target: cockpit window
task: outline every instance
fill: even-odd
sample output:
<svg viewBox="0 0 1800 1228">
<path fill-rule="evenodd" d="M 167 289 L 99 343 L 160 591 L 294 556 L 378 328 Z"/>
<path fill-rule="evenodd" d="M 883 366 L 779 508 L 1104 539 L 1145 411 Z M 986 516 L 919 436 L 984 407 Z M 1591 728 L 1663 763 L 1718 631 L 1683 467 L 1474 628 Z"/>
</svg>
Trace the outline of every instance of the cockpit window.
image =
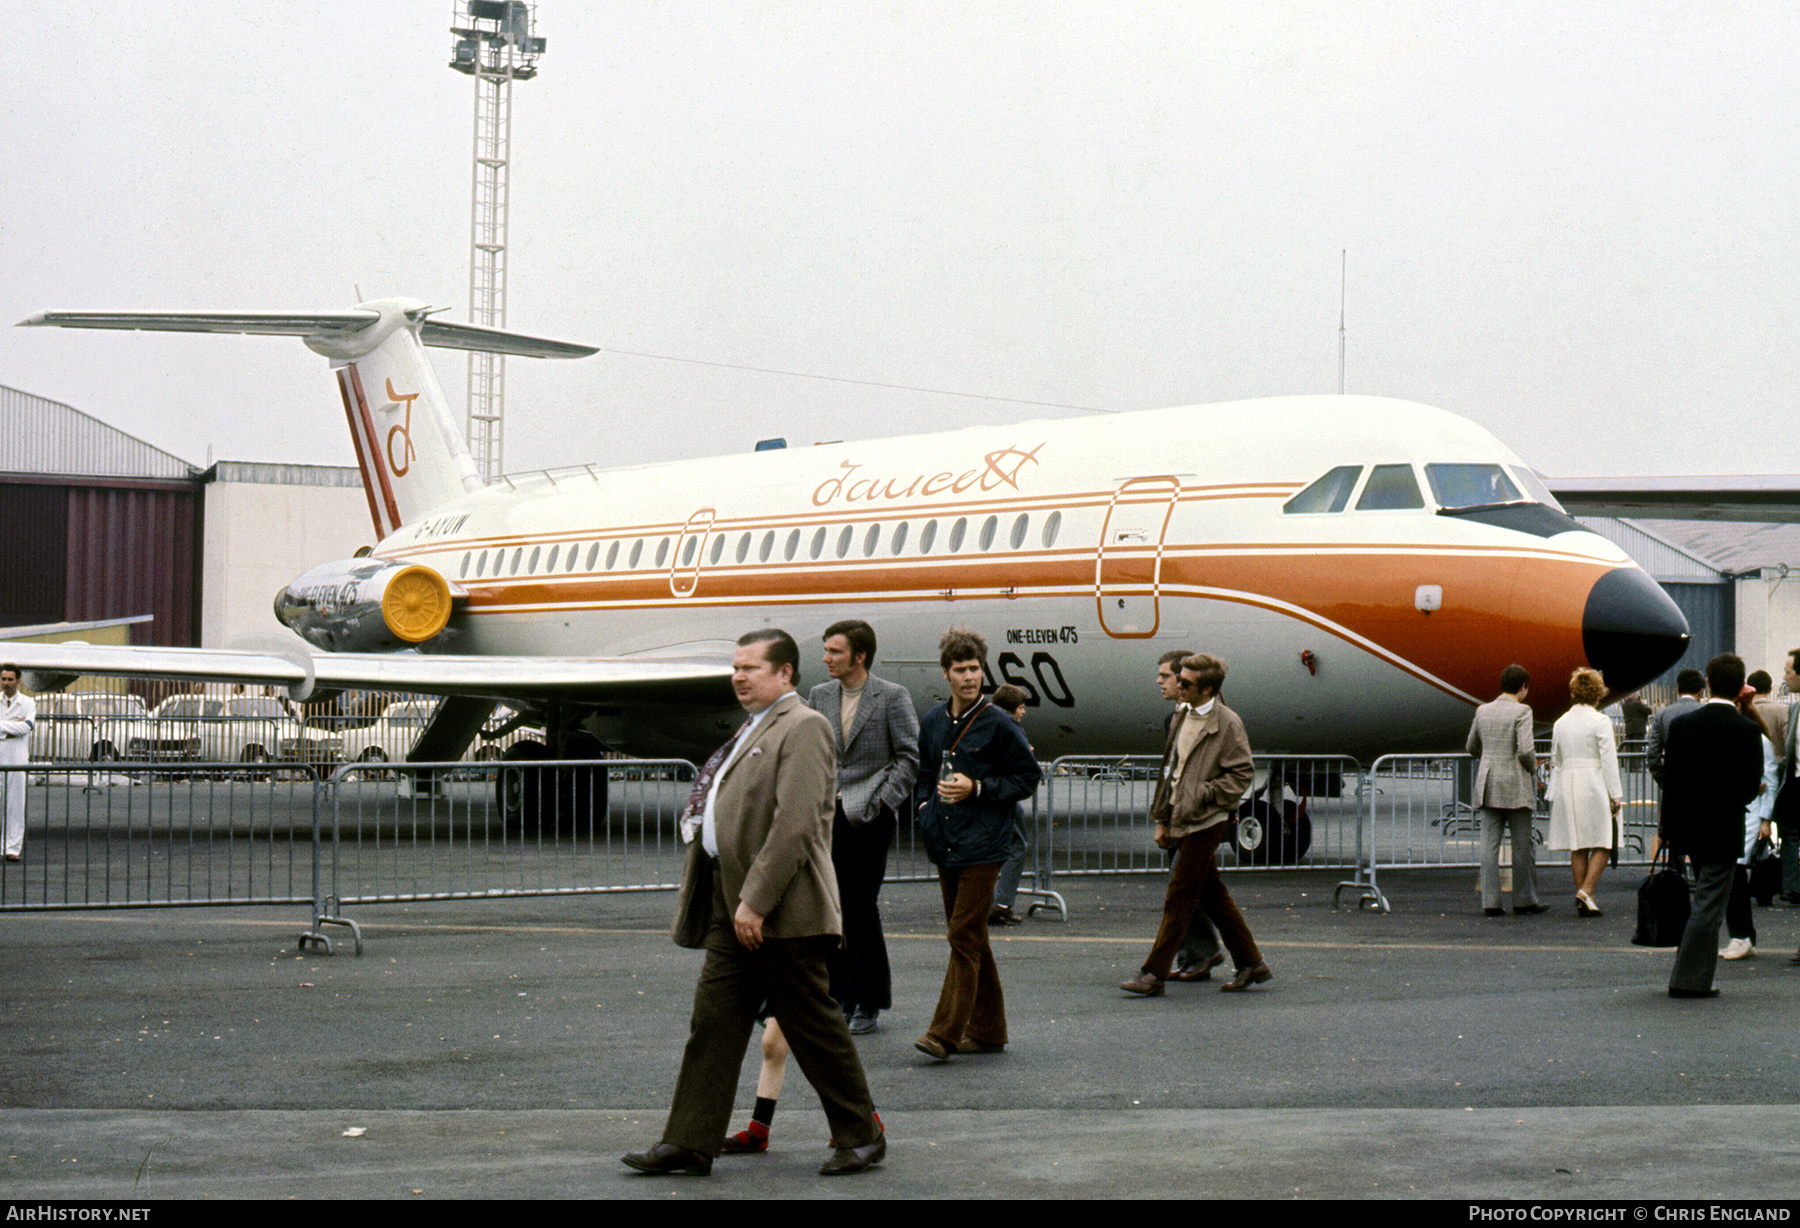
<svg viewBox="0 0 1800 1228">
<path fill-rule="evenodd" d="M 1356 506 L 1358 510 L 1423 509 L 1424 503 L 1412 467 L 1404 464 L 1374 466 Z"/>
<path fill-rule="evenodd" d="M 1447 509 L 1505 504 L 1525 501 L 1525 497 L 1500 464 L 1460 464 L 1438 463 L 1425 465 L 1427 478 L 1437 503 Z"/>
<path fill-rule="evenodd" d="M 1361 466 L 1347 465 L 1334 468 L 1290 499 L 1283 507 L 1284 513 L 1290 514 L 1342 512 L 1347 505 L 1350 495 L 1361 472 Z"/>
<path fill-rule="evenodd" d="M 1531 470 L 1522 466 L 1512 466 L 1511 471 L 1528 497 L 1559 511 L 1564 511 L 1560 504 Z"/>
</svg>

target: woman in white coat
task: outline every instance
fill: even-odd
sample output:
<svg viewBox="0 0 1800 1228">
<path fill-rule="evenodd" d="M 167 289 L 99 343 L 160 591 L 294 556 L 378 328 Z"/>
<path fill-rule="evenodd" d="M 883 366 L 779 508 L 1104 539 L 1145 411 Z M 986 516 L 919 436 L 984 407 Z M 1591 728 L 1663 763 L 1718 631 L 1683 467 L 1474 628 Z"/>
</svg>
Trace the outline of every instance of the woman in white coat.
<svg viewBox="0 0 1800 1228">
<path fill-rule="evenodd" d="M 1603 915 L 1595 900 L 1595 891 L 1617 840 L 1622 794 L 1614 733 L 1610 719 L 1598 711 L 1597 705 L 1606 695 L 1606 686 L 1599 672 L 1585 668 L 1575 670 L 1570 683 L 1572 706 L 1554 725 L 1552 746 L 1551 813 L 1547 848 L 1570 850 L 1578 916 L 1597 917 Z"/>
</svg>

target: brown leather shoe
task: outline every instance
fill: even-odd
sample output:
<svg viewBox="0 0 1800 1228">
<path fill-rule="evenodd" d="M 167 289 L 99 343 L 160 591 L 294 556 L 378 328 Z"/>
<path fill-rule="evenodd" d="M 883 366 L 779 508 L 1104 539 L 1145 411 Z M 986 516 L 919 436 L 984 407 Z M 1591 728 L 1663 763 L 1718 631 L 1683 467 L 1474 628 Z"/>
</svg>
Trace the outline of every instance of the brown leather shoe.
<svg viewBox="0 0 1800 1228">
<path fill-rule="evenodd" d="M 939 1062 L 948 1061 L 951 1051 L 948 1047 L 928 1034 L 922 1036 L 915 1041 L 915 1048 Z"/>
<path fill-rule="evenodd" d="M 985 1042 L 965 1038 L 956 1045 L 955 1052 L 959 1054 L 969 1055 L 994 1054 L 1004 1052 L 1006 1047 L 1006 1042 L 994 1043 Z"/>
<path fill-rule="evenodd" d="M 819 1170 L 821 1176 L 848 1175 L 863 1172 L 881 1161 L 885 1156 L 886 1148 L 884 1131 L 873 1143 L 857 1148 L 838 1148 L 833 1155 Z"/>
<path fill-rule="evenodd" d="M 1242 992 L 1248 990 L 1252 984 L 1264 983 L 1272 979 L 1272 971 L 1266 962 L 1259 961 L 1256 965 L 1238 969 L 1230 980 L 1221 986 L 1221 992 Z"/>
<path fill-rule="evenodd" d="M 653 1175 L 710 1176 L 713 1158 L 703 1153 L 665 1142 L 659 1142 L 646 1151 L 628 1154 L 622 1157 L 622 1162 L 638 1171 Z"/>
<path fill-rule="evenodd" d="M 1165 993 L 1164 981 L 1149 973 L 1145 972 L 1132 979 L 1122 983 L 1119 988 L 1126 993 L 1144 997 L 1161 996 Z"/>
</svg>

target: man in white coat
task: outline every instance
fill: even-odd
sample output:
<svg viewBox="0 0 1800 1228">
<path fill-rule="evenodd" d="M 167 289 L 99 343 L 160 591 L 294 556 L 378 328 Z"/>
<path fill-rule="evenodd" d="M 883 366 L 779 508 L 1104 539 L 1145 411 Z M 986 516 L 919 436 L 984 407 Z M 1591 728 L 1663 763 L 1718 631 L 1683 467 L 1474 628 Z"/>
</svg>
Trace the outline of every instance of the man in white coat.
<svg viewBox="0 0 1800 1228">
<path fill-rule="evenodd" d="M 1502 917 L 1499 855 L 1503 828 L 1511 835 L 1513 880 L 1512 895 L 1514 915 L 1529 915 L 1546 911 L 1536 891 L 1532 814 L 1536 804 L 1535 753 L 1532 712 L 1524 702 L 1529 690 L 1529 673 L 1522 665 L 1508 665 L 1501 677 L 1502 694 L 1495 700 L 1479 707 L 1466 742 L 1468 754 L 1479 757 L 1472 802 L 1479 812 L 1483 838 L 1480 889 L 1485 915 Z"/>
<path fill-rule="evenodd" d="M 19 692 L 20 670 L 14 663 L 0 664 L 0 767 L 15 765 L 22 767 L 29 762 L 29 738 L 36 719 L 35 701 Z M 0 806 L 4 812 L 4 857 L 7 862 L 21 861 L 25 826 L 24 814 L 27 779 L 24 771 L 0 771 Z"/>
</svg>

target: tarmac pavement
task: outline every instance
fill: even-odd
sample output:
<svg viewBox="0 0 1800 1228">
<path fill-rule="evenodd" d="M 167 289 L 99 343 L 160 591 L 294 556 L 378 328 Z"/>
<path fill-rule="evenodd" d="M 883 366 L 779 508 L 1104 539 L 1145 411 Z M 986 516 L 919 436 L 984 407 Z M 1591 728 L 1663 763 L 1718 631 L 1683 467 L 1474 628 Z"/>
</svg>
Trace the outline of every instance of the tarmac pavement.
<svg viewBox="0 0 1800 1228">
<path fill-rule="evenodd" d="M 1601 888 L 1606 918 L 1578 921 L 1558 866 L 1542 877 L 1554 910 L 1536 918 L 1483 918 L 1471 870 L 1384 873 L 1393 914 L 1333 909 L 1334 875 L 1307 871 L 1227 876 L 1276 977 L 1244 995 L 1173 984 L 1163 999 L 1130 999 L 1116 989 L 1146 955 L 1160 909 L 1164 877 L 1059 879 L 1072 916 L 994 932 L 1012 1034 L 1007 1053 L 932 1064 L 911 1045 L 930 1016 L 946 958 L 935 884 L 888 885 L 883 896 L 899 1004 L 859 1046 L 890 1140 L 886 1163 L 861 1177 L 819 1179 L 827 1129 L 815 1095 L 792 1066 L 768 1155 L 721 1158 L 709 1180 L 631 1174 L 617 1158 L 658 1139 L 676 1077 L 700 955 L 667 942 L 671 893 L 453 901 L 357 908 L 366 954 L 297 952 L 305 912 L 287 908 L 2 914 L 0 1196 L 11 1200 L 350 1197 L 760 1198 L 1383 1197 L 1481 1199 L 1791 1199 L 1800 1173 L 1800 969 L 1786 962 L 1800 940 L 1800 910 L 1758 910 L 1759 955 L 1719 967 L 1720 999 L 1676 1002 L 1664 994 L 1673 952 L 1630 946 L 1636 873 L 1616 870 Z M 737 1125 L 753 1099 L 755 1057 L 743 1064 Z"/>
</svg>

